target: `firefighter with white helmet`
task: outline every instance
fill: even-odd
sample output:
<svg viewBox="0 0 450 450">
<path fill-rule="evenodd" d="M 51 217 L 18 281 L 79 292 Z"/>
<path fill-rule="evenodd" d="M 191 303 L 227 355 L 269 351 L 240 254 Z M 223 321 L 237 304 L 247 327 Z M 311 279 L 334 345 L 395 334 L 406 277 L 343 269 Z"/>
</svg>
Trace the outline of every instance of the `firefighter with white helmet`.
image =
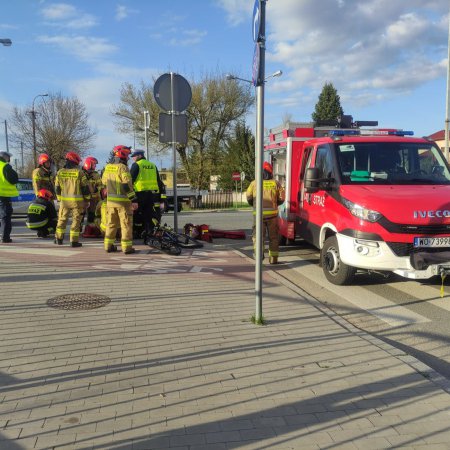
<svg viewBox="0 0 450 450">
<path fill-rule="evenodd" d="M 113 148 L 114 158 L 113 163 L 107 164 L 104 170 L 102 178 L 102 182 L 107 191 L 106 224 L 104 246 L 107 253 L 117 251 L 117 247 L 114 244 L 118 228 L 121 227 L 121 246 L 123 254 L 131 254 L 136 252 L 132 246 L 133 230 L 133 223 L 132 202 L 136 197 L 133 187 L 132 179 L 127 164 L 130 153 L 130 147 L 119 145 Z"/>
<path fill-rule="evenodd" d="M 269 163 L 264 161 L 263 170 L 263 190 L 262 194 L 263 222 L 263 230 L 262 235 L 264 236 L 266 228 L 269 236 L 269 264 L 278 264 L 279 249 L 278 224 L 278 206 L 284 202 L 285 198 L 285 193 L 284 189 L 278 181 L 273 179 L 273 166 Z M 250 205 L 254 208 L 253 214 L 256 214 L 254 202 L 256 198 L 256 183 L 254 179 L 250 184 L 246 192 L 247 200 Z M 254 223 L 253 228 L 253 247 L 256 248 L 256 227 Z"/>
<path fill-rule="evenodd" d="M 45 153 L 40 153 L 38 160 L 38 167 L 33 170 L 32 175 L 32 179 L 33 189 L 36 196 L 37 196 L 39 190 L 44 189 L 48 190 L 55 196 L 55 191 L 54 184 L 51 171 L 51 167 L 52 161 L 49 155 Z"/>
<path fill-rule="evenodd" d="M 66 163 L 64 167 L 57 172 L 55 183 L 55 187 L 57 198 L 60 204 L 57 224 L 55 236 L 55 244 L 62 245 L 69 216 L 72 216 L 72 224 L 70 230 L 70 241 L 71 247 L 81 247 L 82 245 L 79 240 L 82 219 L 84 210 L 91 197 L 87 178 L 79 166 L 81 159 L 77 153 L 73 152 L 68 152 L 65 157 Z"/>
</svg>

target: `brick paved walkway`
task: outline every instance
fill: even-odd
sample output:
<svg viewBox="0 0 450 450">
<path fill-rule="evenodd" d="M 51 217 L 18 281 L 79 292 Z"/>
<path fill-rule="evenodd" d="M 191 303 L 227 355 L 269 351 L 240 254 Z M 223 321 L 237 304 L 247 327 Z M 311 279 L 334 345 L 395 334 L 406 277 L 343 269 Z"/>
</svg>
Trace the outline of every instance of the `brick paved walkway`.
<svg viewBox="0 0 450 450">
<path fill-rule="evenodd" d="M 264 274 L 264 312 L 268 326 L 256 326 L 248 322 L 255 305 L 253 262 L 234 251 L 210 245 L 199 251 L 184 251 L 180 257 L 171 257 L 139 246 L 137 255 L 105 254 L 99 241 L 88 242 L 79 250 L 29 238 L 18 238 L 14 244 L 0 247 L 0 449 L 208 449 L 295 449 L 450 448 L 450 396 L 445 390 L 447 382 L 409 356 L 355 329 L 270 272 Z M 94 310 L 60 310 L 47 307 L 47 300 L 63 294 L 93 293 L 110 297 L 110 304 Z"/>
</svg>

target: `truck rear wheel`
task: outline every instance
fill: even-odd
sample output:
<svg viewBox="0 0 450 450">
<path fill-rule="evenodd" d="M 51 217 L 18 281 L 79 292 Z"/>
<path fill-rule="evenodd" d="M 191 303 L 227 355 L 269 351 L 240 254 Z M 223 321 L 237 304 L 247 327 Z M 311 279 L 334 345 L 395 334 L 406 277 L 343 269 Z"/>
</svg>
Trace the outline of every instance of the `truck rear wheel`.
<svg viewBox="0 0 450 450">
<path fill-rule="evenodd" d="M 321 262 L 324 273 L 327 280 L 336 285 L 345 285 L 350 284 L 353 279 L 357 269 L 344 263 L 343 263 L 340 257 L 338 242 L 336 236 L 332 236 L 327 238 L 321 251 Z"/>
</svg>

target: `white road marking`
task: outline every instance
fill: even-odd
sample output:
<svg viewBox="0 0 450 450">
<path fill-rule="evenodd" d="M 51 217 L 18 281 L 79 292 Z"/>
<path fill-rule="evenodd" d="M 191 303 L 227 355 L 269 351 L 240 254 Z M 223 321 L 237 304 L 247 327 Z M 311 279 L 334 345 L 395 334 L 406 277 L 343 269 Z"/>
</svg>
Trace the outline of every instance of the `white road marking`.
<svg viewBox="0 0 450 450">
<path fill-rule="evenodd" d="M 440 293 L 440 286 L 434 286 L 423 285 L 416 281 L 412 288 L 411 282 L 406 281 L 395 283 L 394 287 L 399 290 L 408 294 L 412 294 L 419 299 L 423 300 L 423 303 L 430 304 L 437 307 L 441 308 L 447 311 L 450 311 L 450 296 L 448 293 L 444 293 L 444 297 L 441 298 Z"/>
<path fill-rule="evenodd" d="M 339 296 L 345 300 L 366 311 L 393 327 L 397 327 L 417 323 L 430 322 L 431 320 L 402 306 L 398 306 L 395 302 L 392 302 L 383 297 L 369 291 L 363 287 L 353 286 L 338 286 L 328 282 L 320 268 L 310 263 L 306 263 L 300 267 L 293 267 L 294 270 L 318 284 L 322 286 L 329 291 Z M 284 257 L 281 260 L 288 262 L 297 261 L 302 258 L 294 256 Z"/>
</svg>

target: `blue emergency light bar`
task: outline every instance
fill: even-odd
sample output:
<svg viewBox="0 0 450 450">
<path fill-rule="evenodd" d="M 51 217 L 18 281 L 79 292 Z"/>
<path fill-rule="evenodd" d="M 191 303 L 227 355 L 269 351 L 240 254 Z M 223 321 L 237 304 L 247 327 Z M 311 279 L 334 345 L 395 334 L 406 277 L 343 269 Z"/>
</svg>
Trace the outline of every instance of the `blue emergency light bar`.
<svg viewBox="0 0 450 450">
<path fill-rule="evenodd" d="M 353 136 L 357 135 L 366 136 L 384 136 L 388 135 L 399 136 L 414 136 L 414 131 L 396 130 L 385 130 L 381 129 L 363 130 L 351 130 L 337 129 L 335 130 L 330 130 L 329 132 L 330 136 Z"/>
</svg>

